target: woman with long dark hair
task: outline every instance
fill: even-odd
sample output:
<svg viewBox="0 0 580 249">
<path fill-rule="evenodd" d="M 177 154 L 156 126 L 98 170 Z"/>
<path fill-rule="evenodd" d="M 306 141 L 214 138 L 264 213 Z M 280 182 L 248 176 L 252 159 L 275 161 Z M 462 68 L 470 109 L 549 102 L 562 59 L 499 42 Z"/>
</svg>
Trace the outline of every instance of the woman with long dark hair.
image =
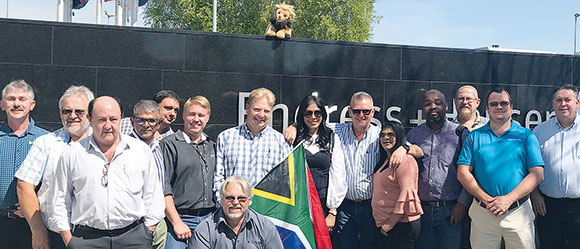
<svg viewBox="0 0 580 249">
<path fill-rule="evenodd" d="M 334 226 L 336 217 L 336 210 L 342 202 L 346 194 L 346 176 L 343 150 L 338 137 L 326 124 L 327 114 L 323 100 L 316 96 L 308 96 L 302 99 L 298 110 L 296 126 L 297 132 L 297 139 L 293 142 L 296 145 L 302 142 L 304 146 L 305 157 L 314 181 L 326 219 L 326 223 L 330 232 Z"/>
<path fill-rule="evenodd" d="M 373 195 L 371 204 L 374 218 L 379 231 L 375 234 L 374 248 L 380 248 L 413 249 L 418 238 L 420 227 L 420 217 L 423 212 L 417 192 L 418 178 L 418 164 L 412 156 L 408 155 L 398 167 L 389 167 L 389 160 L 393 152 L 399 147 L 406 143 L 404 128 L 400 124 L 392 122 L 388 122 L 383 125 L 380 135 L 380 142 L 381 146 L 379 163 L 375 167 L 373 178 Z"/>
</svg>

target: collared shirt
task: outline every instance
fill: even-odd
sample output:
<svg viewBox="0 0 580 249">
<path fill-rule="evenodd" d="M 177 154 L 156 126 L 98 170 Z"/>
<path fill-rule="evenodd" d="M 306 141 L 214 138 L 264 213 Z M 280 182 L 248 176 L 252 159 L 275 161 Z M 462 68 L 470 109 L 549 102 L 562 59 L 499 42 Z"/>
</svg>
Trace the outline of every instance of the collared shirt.
<svg viewBox="0 0 580 249">
<path fill-rule="evenodd" d="M 355 201 L 371 199 L 373 190 L 372 181 L 372 176 L 374 167 L 377 163 L 379 158 L 379 138 L 380 128 L 371 124 L 369 128 L 365 133 L 363 139 L 359 142 L 354 133 L 352 127 L 352 123 L 328 124 L 338 136 L 344 151 L 344 157 L 346 173 L 347 188 L 346 198 Z"/>
<path fill-rule="evenodd" d="M 259 183 L 262 178 L 274 167 L 285 159 L 291 151 L 290 145 L 286 141 L 281 133 L 268 126 L 255 136 L 251 133 L 246 124 L 231 128 L 224 131 L 218 135 L 217 144 L 217 149 L 216 172 L 214 179 L 214 188 L 217 194 L 221 185 L 227 177 L 234 175 L 244 176 L 251 183 L 252 187 Z"/>
<path fill-rule="evenodd" d="M 480 114 L 476 112 L 476 117 L 475 121 L 469 130 L 472 130 L 480 128 L 484 126 L 488 121 L 488 119 L 479 115 Z M 459 124 L 458 117 L 456 116 L 453 121 L 454 123 Z"/>
<path fill-rule="evenodd" d="M 153 140 L 149 146 L 150 147 L 153 154 L 153 158 L 155 162 L 157 169 L 157 176 L 159 180 L 162 184 L 163 187 L 164 185 L 164 168 L 163 155 L 160 147 L 159 140 L 158 138 L 153 138 Z M 130 136 L 136 139 L 142 140 L 141 139 L 134 130 L 128 135 Z"/>
<path fill-rule="evenodd" d="M 215 143 L 203 135 L 201 141 L 197 144 L 191 141 L 190 136 L 180 130 L 161 141 L 161 146 L 166 169 L 165 170 L 165 185 L 164 194 L 173 196 L 176 209 L 183 209 L 192 210 L 204 208 L 212 208 L 216 206 L 214 199 L 213 186 L 213 179 L 215 171 Z"/>
<path fill-rule="evenodd" d="M 164 216 L 165 205 L 160 182 L 157 177 L 157 171 L 150 148 L 143 142 L 125 135 L 121 135 L 121 140 L 117 146 L 112 160 L 109 164 L 92 136 L 71 145 L 69 149 L 63 152 L 53 179 L 53 187 L 48 191 L 53 191 L 55 197 L 49 208 L 53 215 L 49 217 L 47 227 L 56 232 L 71 230 L 71 224 L 88 226 L 96 229 L 109 230 L 123 228 L 144 217 L 146 226 L 156 225 Z M 109 169 L 104 169 L 107 164 Z M 103 184 L 104 180 L 109 184 Z"/>
<path fill-rule="evenodd" d="M 126 117 L 121 119 L 120 128 L 120 133 L 122 134 L 129 135 L 133 132 L 134 128 L 132 124 L 131 119 L 130 117 Z M 158 135 L 160 136 L 156 138 L 160 140 L 161 140 L 166 137 L 174 133 L 174 132 L 170 126 L 169 126 L 166 132 L 162 134 Z"/>
<path fill-rule="evenodd" d="M 71 142 L 71 138 L 67 131 L 63 128 L 42 136 L 35 140 L 26 158 L 14 176 L 18 179 L 36 186 L 42 181 L 42 183 L 37 193 L 42 219 L 46 225 L 48 221 L 48 217 L 52 215 L 48 211 L 48 201 L 54 199 L 47 190 L 51 187 L 53 177 L 59 160 L 63 151 L 70 147 Z"/>
<path fill-rule="evenodd" d="M 463 191 L 463 187 L 457 179 L 457 166 L 456 162 L 459 152 L 457 148 L 459 139 L 455 132 L 458 125 L 446 119 L 442 127 L 435 132 L 426 122 L 410 130 L 407 135 L 407 140 L 411 143 L 417 145 L 423 150 L 424 156 L 419 162 L 419 182 L 418 186 L 419 196 L 422 201 L 447 201 L 456 200 L 468 207 L 468 198 L 463 196 L 459 197 Z"/>
<path fill-rule="evenodd" d="M 458 163 L 473 167 L 473 174 L 475 178 L 484 191 L 493 197 L 499 196 L 503 196 L 511 192 L 525 178 L 532 167 L 544 165 L 538 141 L 532 131 L 517 125 L 512 119 L 510 128 L 498 136 L 490 127 L 489 123 L 484 126 L 469 133 L 464 143 Z"/>
<path fill-rule="evenodd" d="M 0 128 L 0 209 L 11 209 L 18 201 L 16 191 L 16 184 L 17 182 L 14 177 L 15 174 L 25 159 L 35 139 L 49 132 L 36 126 L 34 120 L 30 117 L 30 122 L 26 130 L 20 136 L 16 135 L 8 125 L 8 121 L 5 121 Z"/>
<path fill-rule="evenodd" d="M 560 124 L 555 116 L 535 127 L 534 131 L 539 141 L 541 149 L 542 157 L 545 163 L 544 174 L 544 180 L 540 183 L 539 187 L 542 193 L 554 198 L 580 198 L 580 124 L 580 115 L 576 115 L 576 118 L 570 127 L 564 129 Z"/>
<path fill-rule="evenodd" d="M 220 208 L 209 217 L 201 222 L 194 231 L 187 249 L 207 249 L 211 248 L 228 249 L 257 249 L 261 248 L 274 249 L 284 249 L 282 242 L 275 226 L 269 219 L 249 208 L 246 213 L 242 224 L 237 235 L 228 224 L 224 216 L 222 208 Z"/>
</svg>

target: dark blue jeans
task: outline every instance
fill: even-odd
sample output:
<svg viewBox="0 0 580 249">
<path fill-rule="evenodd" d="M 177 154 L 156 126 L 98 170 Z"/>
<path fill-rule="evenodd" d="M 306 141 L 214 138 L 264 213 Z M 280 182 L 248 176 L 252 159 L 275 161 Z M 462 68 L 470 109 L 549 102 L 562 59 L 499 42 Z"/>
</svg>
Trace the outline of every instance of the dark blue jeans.
<svg viewBox="0 0 580 249">
<path fill-rule="evenodd" d="M 452 206 L 431 207 L 428 205 L 422 205 L 424 213 L 421 217 L 421 225 L 419 239 L 417 245 L 417 249 L 461 249 L 462 241 L 462 232 L 463 222 L 456 224 L 449 224 Z"/>
<path fill-rule="evenodd" d="M 545 196 L 546 214 L 545 216 L 537 215 L 536 217 L 538 233 L 540 241 L 540 247 L 543 249 L 579 248 L 580 248 L 580 199 L 558 199 Z M 565 246 L 565 241 L 569 242 L 567 246 Z"/>
<path fill-rule="evenodd" d="M 339 246 L 340 249 L 353 249 L 358 248 L 365 249 L 369 249 L 373 248 L 373 242 L 376 230 L 376 225 L 372 215 L 372 210 L 370 200 L 361 202 L 356 202 L 345 199 L 339 208 L 336 219 L 335 231 L 338 238 Z M 360 243 L 359 240 L 359 235 L 360 237 Z"/>
<path fill-rule="evenodd" d="M 183 240 L 179 240 L 176 235 L 173 229 L 171 222 L 167 221 L 167 232 L 166 249 L 186 249 L 189 239 Z M 182 215 L 179 216 L 185 224 L 191 229 L 192 235 L 194 230 L 199 224 L 203 220 L 211 215 L 211 213 L 204 216 Z"/>
</svg>

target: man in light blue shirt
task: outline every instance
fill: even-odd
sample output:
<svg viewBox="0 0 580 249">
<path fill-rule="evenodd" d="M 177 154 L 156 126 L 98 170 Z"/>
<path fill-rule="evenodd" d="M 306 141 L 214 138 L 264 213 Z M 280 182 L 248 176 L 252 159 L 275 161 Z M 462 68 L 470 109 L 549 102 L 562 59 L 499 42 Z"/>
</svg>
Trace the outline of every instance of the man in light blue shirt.
<svg viewBox="0 0 580 249">
<path fill-rule="evenodd" d="M 516 124 L 511 118 L 513 107 L 509 93 L 505 89 L 495 88 L 488 94 L 487 107 L 490 118 L 489 123 L 482 127 L 471 132 L 465 140 L 458 163 L 458 178 L 461 183 L 475 198 L 469 210 L 469 214 L 472 219 L 471 228 L 471 244 L 473 248 L 499 248 L 503 237 L 507 248 L 535 248 L 534 215 L 529 199 L 529 195 L 543 179 L 543 162 L 538 142 L 535 136 L 531 131 Z"/>
<path fill-rule="evenodd" d="M 580 118 L 576 111 L 579 105 L 578 94 L 578 87 L 571 85 L 564 85 L 557 90 L 553 96 L 552 106 L 557 116 L 550 119 L 535 127 L 534 131 L 539 141 L 541 147 L 542 157 L 545 163 L 544 180 L 532 194 L 532 203 L 534 210 L 537 214 L 537 227 L 542 248 L 563 248 L 566 240 L 570 248 L 580 248 L 580 171 L 578 167 L 580 163 L 580 130 L 579 126 Z"/>
</svg>

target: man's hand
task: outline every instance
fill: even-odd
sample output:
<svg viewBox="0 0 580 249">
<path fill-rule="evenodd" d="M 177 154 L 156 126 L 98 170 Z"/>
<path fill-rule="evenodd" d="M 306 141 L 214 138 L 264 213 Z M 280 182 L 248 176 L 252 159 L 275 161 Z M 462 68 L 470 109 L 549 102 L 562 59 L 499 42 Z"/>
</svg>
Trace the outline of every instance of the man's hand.
<svg viewBox="0 0 580 249">
<path fill-rule="evenodd" d="M 296 127 L 293 125 L 291 125 L 287 127 L 287 128 L 284 132 L 284 138 L 291 144 L 293 144 L 295 139 L 296 139 L 297 131 Z"/>
<path fill-rule="evenodd" d="M 533 211 L 537 214 L 542 215 L 540 216 L 545 216 L 546 212 L 546 209 L 544 197 L 541 194 L 538 189 L 537 189 L 533 191 L 530 196 L 531 198 Z"/>
<path fill-rule="evenodd" d="M 407 155 L 407 151 L 403 146 L 399 146 L 393 153 L 390 159 L 389 160 L 389 167 L 394 167 L 395 169 L 403 162 Z"/>
<path fill-rule="evenodd" d="M 336 216 L 332 214 L 328 214 L 325 219 L 327 228 L 329 233 L 332 231 L 335 225 Z"/>
<path fill-rule="evenodd" d="M 17 209 L 13 210 L 13 213 L 17 216 L 21 218 L 25 218 L 24 214 L 23 213 L 19 204 L 20 203 L 16 203 L 15 206 L 15 208 Z"/>
<path fill-rule="evenodd" d="M 61 232 L 61 236 L 63 240 L 64 244 L 68 246 L 69 243 L 72 238 L 72 234 L 70 230 L 66 230 L 68 231 L 63 231 Z"/>
<path fill-rule="evenodd" d="M 506 196 L 499 196 L 492 198 L 492 200 L 487 206 L 488 211 L 494 215 L 496 216 L 500 216 L 506 213 L 514 201 L 510 197 Z"/>
<path fill-rule="evenodd" d="M 148 229 L 153 232 L 156 230 L 156 226 L 147 226 Z"/>
<path fill-rule="evenodd" d="M 449 223 L 452 224 L 456 224 L 461 222 L 465 216 L 467 208 L 467 207 L 460 203 L 456 203 L 451 212 Z"/>
<path fill-rule="evenodd" d="M 173 224 L 173 228 L 176 235 L 179 240 L 185 240 L 191 238 L 192 234 L 190 228 L 182 221 L 180 221 Z"/>
</svg>

